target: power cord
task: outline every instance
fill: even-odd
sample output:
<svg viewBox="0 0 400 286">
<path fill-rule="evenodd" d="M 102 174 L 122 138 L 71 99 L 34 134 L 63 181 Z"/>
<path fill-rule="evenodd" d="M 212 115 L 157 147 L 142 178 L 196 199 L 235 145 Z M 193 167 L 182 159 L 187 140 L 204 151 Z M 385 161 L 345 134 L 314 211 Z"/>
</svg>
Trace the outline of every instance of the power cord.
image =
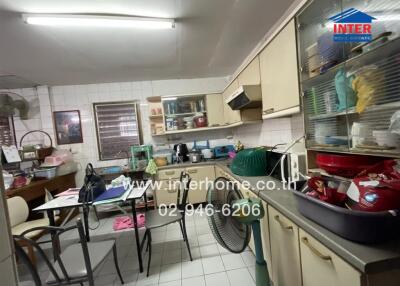
<svg viewBox="0 0 400 286">
<path fill-rule="evenodd" d="M 300 142 L 304 137 L 305 139 L 305 135 L 302 135 L 302 136 L 298 138 L 293 141 L 286 147 L 282 153 L 283 154 L 281 158 L 274 166 L 270 172 L 267 176 L 271 176 L 280 163 L 283 163 L 283 160 L 286 158 L 287 152 L 288 151 L 297 143 Z M 285 145 L 282 143 L 278 143 L 280 144 L 276 144 L 273 148 L 280 145 Z M 281 179 L 284 180 L 284 178 Z M 271 151 L 273 150 L 272 148 Z"/>
</svg>

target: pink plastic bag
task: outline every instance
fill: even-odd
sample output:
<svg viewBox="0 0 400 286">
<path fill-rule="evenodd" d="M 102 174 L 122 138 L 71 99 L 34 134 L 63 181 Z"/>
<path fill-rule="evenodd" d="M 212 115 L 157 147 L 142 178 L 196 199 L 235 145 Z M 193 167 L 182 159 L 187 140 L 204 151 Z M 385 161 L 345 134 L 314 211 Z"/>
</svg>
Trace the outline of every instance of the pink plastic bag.
<svg viewBox="0 0 400 286">
<path fill-rule="evenodd" d="M 133 220 L 131 216 L 120 216 L 115 218 L 113 226 L 114 231 L 125 230 L 123 229 L 133 228 L 134 226 Z M 145 215 L 143 214 L 138 214 L 137 217 L 138 228 L 140 228 L 144 226 L 145 224 Z"/>
</svg>

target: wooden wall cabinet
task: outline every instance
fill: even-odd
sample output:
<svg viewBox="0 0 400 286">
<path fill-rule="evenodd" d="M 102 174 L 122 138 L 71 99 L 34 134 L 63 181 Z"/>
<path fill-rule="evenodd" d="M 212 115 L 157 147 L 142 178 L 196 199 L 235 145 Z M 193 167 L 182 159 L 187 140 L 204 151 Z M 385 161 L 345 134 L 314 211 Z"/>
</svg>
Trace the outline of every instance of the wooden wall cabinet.
<svg viewBox="0 0 400 286">
<path fill-rule="evenodd" d="M 291 20 L 269 44 L 265 48 L 260 54 L 260 66 L 263 108 L 262 107 L 263 118 L 271 118 L 295 113 L 300 111 L 300 105 L 297 58 L 296 41 L 295 21 Z"/>
<path fill-rule="evenodd" d="M 208 113 L 207 112 L 208 125 L 209 127 L 225 125 L 225 121 L 223 113 L 224 107 L 224 103 L 222 94 L 207 94 L 206 97 L 206 106 Z"/>
<path fill-rule="evenodd" d="M 256 56 L 244 70 L 239 74 L 237 79 L 239 87 L 241 85 L 258 85 L 261 83 L 260 74 L 260 67 L 259 56 Z"/>
<path fill-rule="evenodd" d="M 231 108 L 225 101 L 239 86 L 238 80 L 236 79 L 224 90 L 223 95 L 223 104 L 224 116 L 225 124 L 233 124 L 241 121 L 241 115 L 240 111 L 232 110 Z"/>
</svg>

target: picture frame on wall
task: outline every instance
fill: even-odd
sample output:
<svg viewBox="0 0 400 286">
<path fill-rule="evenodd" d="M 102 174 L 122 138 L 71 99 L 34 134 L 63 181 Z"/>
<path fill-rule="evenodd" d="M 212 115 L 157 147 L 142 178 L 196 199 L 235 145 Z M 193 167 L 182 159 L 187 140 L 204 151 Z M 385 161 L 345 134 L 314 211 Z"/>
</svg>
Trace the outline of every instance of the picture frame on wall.
<svg viewBox="0 0 400 286">
<path fill-rule="evenodd" d="M 81 122 L 80 111 L 78 110 L 70 110 L 68 111 L 59 111 L 53 112 L 54 123 L 56 135 L 57 144 L 60 145 L 70 144 L 83 143 L 82 128 Z"/>
</svg>

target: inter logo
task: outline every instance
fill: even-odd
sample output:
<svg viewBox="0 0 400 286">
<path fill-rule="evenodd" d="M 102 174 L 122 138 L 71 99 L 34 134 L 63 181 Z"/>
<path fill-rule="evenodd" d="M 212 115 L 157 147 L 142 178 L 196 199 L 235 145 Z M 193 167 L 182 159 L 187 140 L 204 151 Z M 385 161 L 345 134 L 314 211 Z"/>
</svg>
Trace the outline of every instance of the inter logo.
<svg viewBox="0 0 400 286">
<path fill-rule="evenodd" d="M 333 31 L 334 32 L 333 39 L 336 42 L 368 42 L 372 40 L 372 27 L 371 22 L 377 19 L 354 8 L 351 8 L 328 19 L 332 20 L 334 22 Z"/>
</svg>

